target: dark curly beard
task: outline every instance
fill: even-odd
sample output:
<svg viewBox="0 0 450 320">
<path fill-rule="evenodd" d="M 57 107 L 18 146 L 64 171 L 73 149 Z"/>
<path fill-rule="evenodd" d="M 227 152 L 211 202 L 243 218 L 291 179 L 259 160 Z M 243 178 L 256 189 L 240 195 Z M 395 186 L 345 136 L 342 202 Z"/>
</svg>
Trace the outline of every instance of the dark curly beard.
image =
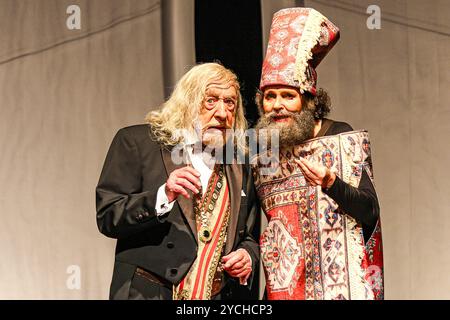
<svg viewBox="0 0 450 320">
<path fill-rule="evenodd" d="M 279 144 L 280 148 L 298 145 L 309 139 L 313 138 L 313 135 L 315 123 L 314 112 L 306 108 L 299 112 L 291 112 L 285 110 L 281 112 L 270 112 L 261 116 L 255 128 L 258 130 L 264 129 L 268 131 L 269 135 L 269 145 L 270 143 L 270 130 L 279 130 Z M 273 120 L 274 116 L 286 115 L 291 117 L 293 121 L 287 123 L 278 123 Z"/>
</svg>

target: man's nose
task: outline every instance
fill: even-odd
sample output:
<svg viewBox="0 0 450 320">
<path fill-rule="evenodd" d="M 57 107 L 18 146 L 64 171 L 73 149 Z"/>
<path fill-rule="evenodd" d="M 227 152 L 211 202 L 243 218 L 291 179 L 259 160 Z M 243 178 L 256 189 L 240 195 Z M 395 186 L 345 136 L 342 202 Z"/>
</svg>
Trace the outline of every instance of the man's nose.
<svg viewBox="0 0 450 320">
<path fill-rule="evenodd" d="M 226 107 L 224 102 L 222 99 L 218 101 L 218 104 L 216 108 L 215 117 L 222 120 L 225 120 L 227 115 L 226 111 Z"/>
<path fill-rule="evenodd" d="M 284 103 L 282 97 L 278 96 L 277 97 L 273 105 L 273 109 L 276 111 L 280 111 L 280 110 L 285 108 Z"/>
</svg>

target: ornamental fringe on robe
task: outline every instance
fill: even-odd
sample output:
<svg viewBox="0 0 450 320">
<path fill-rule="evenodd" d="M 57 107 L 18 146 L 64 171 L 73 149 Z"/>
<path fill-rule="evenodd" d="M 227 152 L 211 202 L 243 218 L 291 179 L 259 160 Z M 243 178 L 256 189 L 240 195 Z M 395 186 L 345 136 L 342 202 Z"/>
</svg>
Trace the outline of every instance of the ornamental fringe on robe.
<svg viewBox="0 0 450 320">
<path fill-rule="evenodd" d="M 264 166 L 259 155 L 253 169 L 258 194 L 262 202 L 262 207 L 269 221 L 268 226 L 260 238 L 261 254 L 266 280 L 267 298 L 271 300 L 276 299 L 313 299 L 317 300 L 356 299 L 383 299 L 384 290 L 383 281 L 383 264 L 381 230 L 379 219 L 369 240 L 365 244 L 361 225 L 339 208 L 337 204 L 318 187 L 314 187 L 308 184 L 294 159 L 303 157 L 312 162 L 322 163 L 348 184 L 357 188 L 364 169 L 373 183 L 369 136 L 366 131 L 353 131 L 331 136 L 327 136 L 309 140 L 303 144 L 292 148 L 280 150 L 279 162 Z M 261 169 L 270 169 L 271 174 L 264 175 Z"/>
</svg>

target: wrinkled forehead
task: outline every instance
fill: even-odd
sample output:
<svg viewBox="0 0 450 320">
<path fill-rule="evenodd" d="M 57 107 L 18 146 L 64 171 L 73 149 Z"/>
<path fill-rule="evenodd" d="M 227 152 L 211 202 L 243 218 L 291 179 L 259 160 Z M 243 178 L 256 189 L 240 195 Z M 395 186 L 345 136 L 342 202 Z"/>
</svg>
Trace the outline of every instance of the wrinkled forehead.
<svg viewBox="0 0 450 320">
<path fill-rule="evenodd" d="M 213 82 L 209 84 L 208 85 L 206 89 L 206 95 L 232 97 L 237 98 L 237 91 L 236 84 L 232 82 Z"/>
</svg>

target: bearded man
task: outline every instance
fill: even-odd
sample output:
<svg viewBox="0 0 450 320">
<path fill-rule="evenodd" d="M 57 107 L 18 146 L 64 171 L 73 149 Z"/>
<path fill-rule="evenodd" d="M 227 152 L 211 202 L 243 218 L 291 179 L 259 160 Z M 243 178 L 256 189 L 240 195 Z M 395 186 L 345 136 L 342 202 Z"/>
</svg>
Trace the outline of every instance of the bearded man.
<svg viewBox="0 0 450 320">
<path fill-rule="evenodd" d="M 203 147 L 221 148 L 228 141 L 230 128 L 243 133 L 246 127 L 239 84 L 236 75 L 219 64 L 208 63 L 195 66 L 179 80 L 170 98 L 156 111 L 150 112 L 147 117 L 147 124 L 128 127 L 118 131 L 109 149 L 96 191 L 97 222 L 100 232 L 109 237 L 117 239 L 116 256 L 110 294 L 110 299 L 220 299 L 235 298 L 234 290 L 250 289 L 255 271 L 259 263 L 259 251 L 257 243 L 251 236 L 258 208 L 252 177 L 249 169 L 235 163 L 225 164 L 212 153 L 203 152 Z M 176 151 L 180 146 L 184 152 L 180 160 Z M 233 138 L 240 139 L 238 134 Z"/>
<path fill-rule="evenodd" d="M 267 299 L 383 299 L 383 269 L 379 205 L 373 182 L 369 138 L 366 131 L 354 131 L 349 124 L 325 118 L 330 110 L 330 99 L 323 89 L 316 90 L 317 74 L 315 69 L 339 38 L 339 29 L 319 12 L 309 8 L 291 8 L 278 11 L 273 18 L 269 42 L 263 67 L 259 93 L 257 99 L 262 115 L 256 127 L 260 130 L 277 130 L 279 134 L 279 163 L 274 166 L 271 174 L 263 174 L 261 161 L 256 161 L 254 172 L 257 191 L 269 223 L 261 238 L 261 256 L 266 278 Z M 272 151 L 275 142 L 271 140 Z"/>
</svg>

